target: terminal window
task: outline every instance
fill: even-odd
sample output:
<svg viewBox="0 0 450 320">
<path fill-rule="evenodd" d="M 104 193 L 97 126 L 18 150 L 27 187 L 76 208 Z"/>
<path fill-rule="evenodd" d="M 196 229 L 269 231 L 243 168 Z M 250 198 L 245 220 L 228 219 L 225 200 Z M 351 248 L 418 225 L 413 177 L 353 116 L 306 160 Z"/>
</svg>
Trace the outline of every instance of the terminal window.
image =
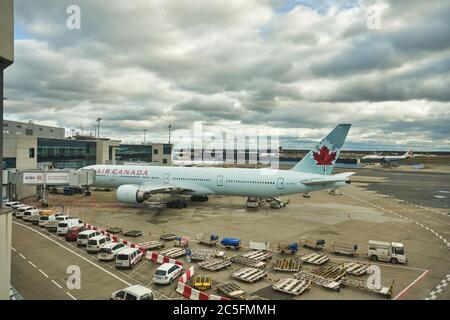
<svg viewBox="0 0 450 320">
<path fill-rule="evenodd" d="M 29 158 L 35 158 L 35 149 L 33 148 L 29 148 Z"/>
<path fill-rule="evenodd" d="M 168 155 L 170 155 L 172 151 L 172 146 L 170 145 L 164 145 L 163 148 L 163 154 Z"/>
<path fill-rule="evenodd" d="M 154 149 L 153 152 L 156 156 L 158 153 L 158 149 Z"/>
</svg>

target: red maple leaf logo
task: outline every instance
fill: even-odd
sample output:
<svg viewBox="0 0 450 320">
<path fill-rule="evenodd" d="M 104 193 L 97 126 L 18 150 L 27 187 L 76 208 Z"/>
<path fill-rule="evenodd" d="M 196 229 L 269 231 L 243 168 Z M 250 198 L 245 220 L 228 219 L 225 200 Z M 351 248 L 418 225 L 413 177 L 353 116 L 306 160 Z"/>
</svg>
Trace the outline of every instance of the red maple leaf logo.
<svg viewBox="0 0 450 320">
<path fill-rule="evenodd" d="M 335 152 L 331 152 L 330 154 L 330 150 L 327 146 L 323 146 L 320 150 L 320 152 L 315 152 L 313 153 L 313 157 L 316 162 L 316 165 L 323 165 L 324 167 L 324 171 L 326 170 L 326 166 L 329 165 L 333 165 L 333 161 L 336 160 L 337 153 Z"/>
</svg>

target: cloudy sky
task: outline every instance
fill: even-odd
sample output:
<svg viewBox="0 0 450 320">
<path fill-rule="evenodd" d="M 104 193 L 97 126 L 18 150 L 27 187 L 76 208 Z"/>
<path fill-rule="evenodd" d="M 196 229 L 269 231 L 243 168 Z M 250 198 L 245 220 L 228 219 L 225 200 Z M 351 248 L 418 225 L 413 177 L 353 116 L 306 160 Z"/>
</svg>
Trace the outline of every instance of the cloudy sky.
<svg viewBox="0 0 450 320">
<path fill-rule="evenodd" d="M 203 121 L 205 125 L 243 132 L 247 129 L 277 129 L 284 147 L 302 147 L 321 137 L 339 122 L 354 123 L 347 147 L 365 149 L 450 149 L 450 1 L 401 0 L 389 1 L 233 0 L 129 0 L 125 1 L 95 0 L 15 0 L 15 64 L 5 72 L 6 89 L 5 118 L 15 120 L 34 120 L 41 123 L 66 127 L 69 134 L 71 129 L 91 131 L 95 118 L 102 117 L 102 135 L 128 142 L 141 142 L 144 129 L 148 130 L 147 140 L 167 141 L 167 124 L 178 130 L 189 130 L 195 121 Z M 81 8 L 81 30 L 71 30 L 66 27 L 67 7 L 74 4 Z"/>
</svg>

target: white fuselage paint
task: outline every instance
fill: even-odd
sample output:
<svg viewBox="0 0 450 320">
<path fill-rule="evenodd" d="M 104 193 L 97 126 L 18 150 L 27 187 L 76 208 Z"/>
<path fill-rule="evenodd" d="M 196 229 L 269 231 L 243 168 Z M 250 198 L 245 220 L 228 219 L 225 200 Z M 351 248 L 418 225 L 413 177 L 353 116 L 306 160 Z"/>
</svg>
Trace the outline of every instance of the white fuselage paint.
<svg viewBox="0 0 450 320">
<path fill-rule="evenodd" d="M 96 170 L 95 182 L 92 187 L 116 188 L 122 185 L 135 185 L 176 186 L 197 191 L 188 194 L 211 195 L 226 195 L 258 197 L 271 197 L 310 192 L 320 190 L 345 186 L 346 182 L 338 182 L 319 185 L 307 186 L 301 182 L 307 179 L 324 179 L 328 176 L 285 170 L 263 169 L 219 168 L 154 166 L 96 165 L 83 168 Z"/>
</svg>

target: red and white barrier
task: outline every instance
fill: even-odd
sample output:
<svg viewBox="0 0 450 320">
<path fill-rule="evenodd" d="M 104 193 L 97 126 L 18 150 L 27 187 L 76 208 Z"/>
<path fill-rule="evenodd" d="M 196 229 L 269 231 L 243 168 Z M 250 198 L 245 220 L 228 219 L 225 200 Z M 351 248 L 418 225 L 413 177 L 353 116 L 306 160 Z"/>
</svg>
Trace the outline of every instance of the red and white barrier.
<svg viewBox="0 0 450 320">
<path fill-rule="evenodd" d="M 215 295 L 210 295 L 195 289 L 191 287 L 186 284 L 190 279 L 190 278 L 194 276 L 194 268 L 192 265 L 186 272 L 179 280 L 177 286 L 176 292 L 187 298 L 191 300 L 230 300 L 230 299 L 223 297 Z"/>
<path fill-rule="evenodd" d="M 160 264 L 167 263 L 171 263 L 176 264 L 182 266 L 183 264 L 184 263 L 180 261 L 160 254 L 156 252 L 147 252 L 146 255 L 146 259 L 151 261 L 151 262 Z"/>
</svg>

